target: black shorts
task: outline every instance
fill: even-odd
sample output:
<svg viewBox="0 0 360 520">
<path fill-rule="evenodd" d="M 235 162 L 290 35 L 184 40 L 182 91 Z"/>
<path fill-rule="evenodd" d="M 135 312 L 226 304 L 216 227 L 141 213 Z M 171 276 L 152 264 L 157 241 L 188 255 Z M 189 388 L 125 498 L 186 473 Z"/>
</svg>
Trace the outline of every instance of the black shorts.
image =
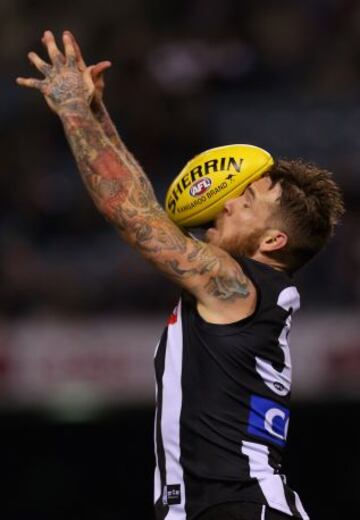
<svg viewBox="0 0 360 520">
<path fill-rule="evenodd" d="M 242 503 L 237 502 L 235 503 L 229 503 L 213 506 L 200 515 L 196 520 L 288 520 L 292 517 L 261 504 L 249 503 L 242 502 Z"/>
</svg>

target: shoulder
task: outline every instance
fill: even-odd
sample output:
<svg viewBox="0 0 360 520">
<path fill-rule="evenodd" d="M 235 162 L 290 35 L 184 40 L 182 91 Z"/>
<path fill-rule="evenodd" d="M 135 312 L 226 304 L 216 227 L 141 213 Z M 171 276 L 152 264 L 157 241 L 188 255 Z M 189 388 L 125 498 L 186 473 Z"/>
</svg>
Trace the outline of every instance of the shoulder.
<svg viewBox="0 0 360 520">
<path fill-rule="evenodd" d="M 290 274 L 283 270 L 277 269 L 268 264 L 246 257 L 238 257 L 236 260 L 238 261 L 245 275 L 257 286 L 265 286 L 268 290 L 272 288 L 275 292 L 282 289 L 290 286 L 294 286 L 294 281 Z"/>
<path fill-rule="evenodd" d="M 282 308 L 287 310 L 291 309 L 294 311 L 298 310 L 300 306 L 300 296 L 294 280 L 286 271 L 275 269 L 269 265 L 252 259 L 243 257 L 239 261 L 244 271 L 255 286 L 258 294 L 258 298 L 261 299 L 263 305 L 277 305 Z"/>
<path fill-rule="evenodd" d="M 202 318 L 211 323 L 226 324 L 244 319 L 253 314 L 257 304 L 257 288 L 250 274 L 245 271 L 241 262 L 226 253 L 223 258 L 217 269 L 208 280 L 204 289 L 207 297 L 202 299 L 197 298 L 197 309 Z"/>
</svg>

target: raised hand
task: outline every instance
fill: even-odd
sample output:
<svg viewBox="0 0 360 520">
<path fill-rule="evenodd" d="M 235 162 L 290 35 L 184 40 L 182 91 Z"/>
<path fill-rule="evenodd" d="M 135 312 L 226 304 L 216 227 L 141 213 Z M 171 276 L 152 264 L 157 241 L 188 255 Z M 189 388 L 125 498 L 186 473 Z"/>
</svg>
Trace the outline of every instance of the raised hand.
<svg viewBox="0 0 360 520">
<path fill-rule="evenodd" d="M 46 30 L 42 40 L 47 50 L 50 61 L 50 63 L 45 62 L 34 52 L 30 52 L 28 55 L 30 61 L 42 74 L 46 78 L 42 80 L 33 78 L 17 78 L 17 83 L 21 86 L 38 89 L 44 96 L 51 109 L 57 113 L 61 112 L 61 110 L 72 103 L 78 103 L 90 105 L 95 92 L 95 86 L 92 78 L 91 71 L 93 67 L 79 67 L 76 53 L 78 52 L 75 48 L 71 34 L 66 30 L 63 34 L 64 54 L 59 50 L 52 32 Z"/>
</svg>

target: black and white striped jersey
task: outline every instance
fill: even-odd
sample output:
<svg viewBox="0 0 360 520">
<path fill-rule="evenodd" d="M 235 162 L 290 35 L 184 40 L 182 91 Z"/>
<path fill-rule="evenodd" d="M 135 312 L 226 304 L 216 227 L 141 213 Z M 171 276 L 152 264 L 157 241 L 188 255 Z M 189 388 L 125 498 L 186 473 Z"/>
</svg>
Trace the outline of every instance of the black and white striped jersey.
<svg viewBox="0 0 360 520">
<path fill-rule="evenodd" d="M 291 387 L 291 362 L 288 341 L 292 315 L 299 307 L 299 294 L 287 274 L 251 259 L 241 258 L 240 264 L 257 289 L 257 307 L 253 315 L 241 321 L 227 325 L 209 324 L 197 312 L 195 299 L 186 293 L 182 296 L 164 331 L 156 351 L 155 364 L 157 387 L 157 409 L 155 421 L 156 468 L 155 473 L 155 507 L 157 520 L 192 520 L 212 505 L 229 502 L 253 502 L 263 504 L 300 519 L 308 519 L 298 495 L 288 487 L 281 469 L 282 452 L 285 446 L 289 420 L 289 402 Z"/>
</svg>

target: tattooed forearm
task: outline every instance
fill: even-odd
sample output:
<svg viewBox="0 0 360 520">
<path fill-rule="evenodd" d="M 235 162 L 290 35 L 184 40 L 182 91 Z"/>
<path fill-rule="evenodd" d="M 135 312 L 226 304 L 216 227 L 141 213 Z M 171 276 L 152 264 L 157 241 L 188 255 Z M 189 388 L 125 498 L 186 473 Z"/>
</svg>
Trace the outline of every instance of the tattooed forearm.
<svg viewBox="0 0 360 520">
<path fill-rule="evenodd" d="M 123 147 L 123 144 L 117 131 L 103 102 L 94 98 L 94 99 L 91 105 L 91 108 L 95 117 L 101 125 L 106 135 L 116 148 L 118 146 Z"/>
<path fill-rule="evenodd" d="M 125 156 L 129 163 L 135 168 L 142 171 L 140 164 L 138 162 L 127 149 L 118 132 L 109 114 L 103 101 L 97 99 L 95 97 L 91 106 L 93 113 L 95 117 L 102 127 L 106 136 L 109 139 L 116 149 L 120 150 Z"/>
<path fill-rule="evenodd" d="M 103 129 L 94 118 L 88 108 L 74 104 L 64 112 L 61 113 L 66 135 L 74 154 L 82 177 L 89 191 L 98 207 L 108 220 L 116 226 L 125 238 L 147 256 L 172 252 L 187 255 L 188 241 L 184 234 L 168 219 L 164 211 L 157 202 L 151 185 L 142 169 L 128 159 L 129 154 L 124 154 L 120 149 L 113 146 L 105 135 Z M 171 274 L 177 276 L 176 269 L 172 269 Z M 198 246 L 193 253 L 194 258 L 197 253 Z M 190 253 L 189 260 L 193 259 Z"/>
<path fill-rule="evenodd" d="M 123 229 L 124 222 L 131 212 L 143 209 L 149 213 L 162 211 L 157 202 L 152 187 L 142 170 L 136 167 L 129 161 L 128 156 L 123 153 L 112 145 L 86 105 L 74 102 L 62 110 L 60 114 L 67 138 L 77 162 L 80 172 L 89 191 L 99 208 L 109 220 Z"/>
</svg>

